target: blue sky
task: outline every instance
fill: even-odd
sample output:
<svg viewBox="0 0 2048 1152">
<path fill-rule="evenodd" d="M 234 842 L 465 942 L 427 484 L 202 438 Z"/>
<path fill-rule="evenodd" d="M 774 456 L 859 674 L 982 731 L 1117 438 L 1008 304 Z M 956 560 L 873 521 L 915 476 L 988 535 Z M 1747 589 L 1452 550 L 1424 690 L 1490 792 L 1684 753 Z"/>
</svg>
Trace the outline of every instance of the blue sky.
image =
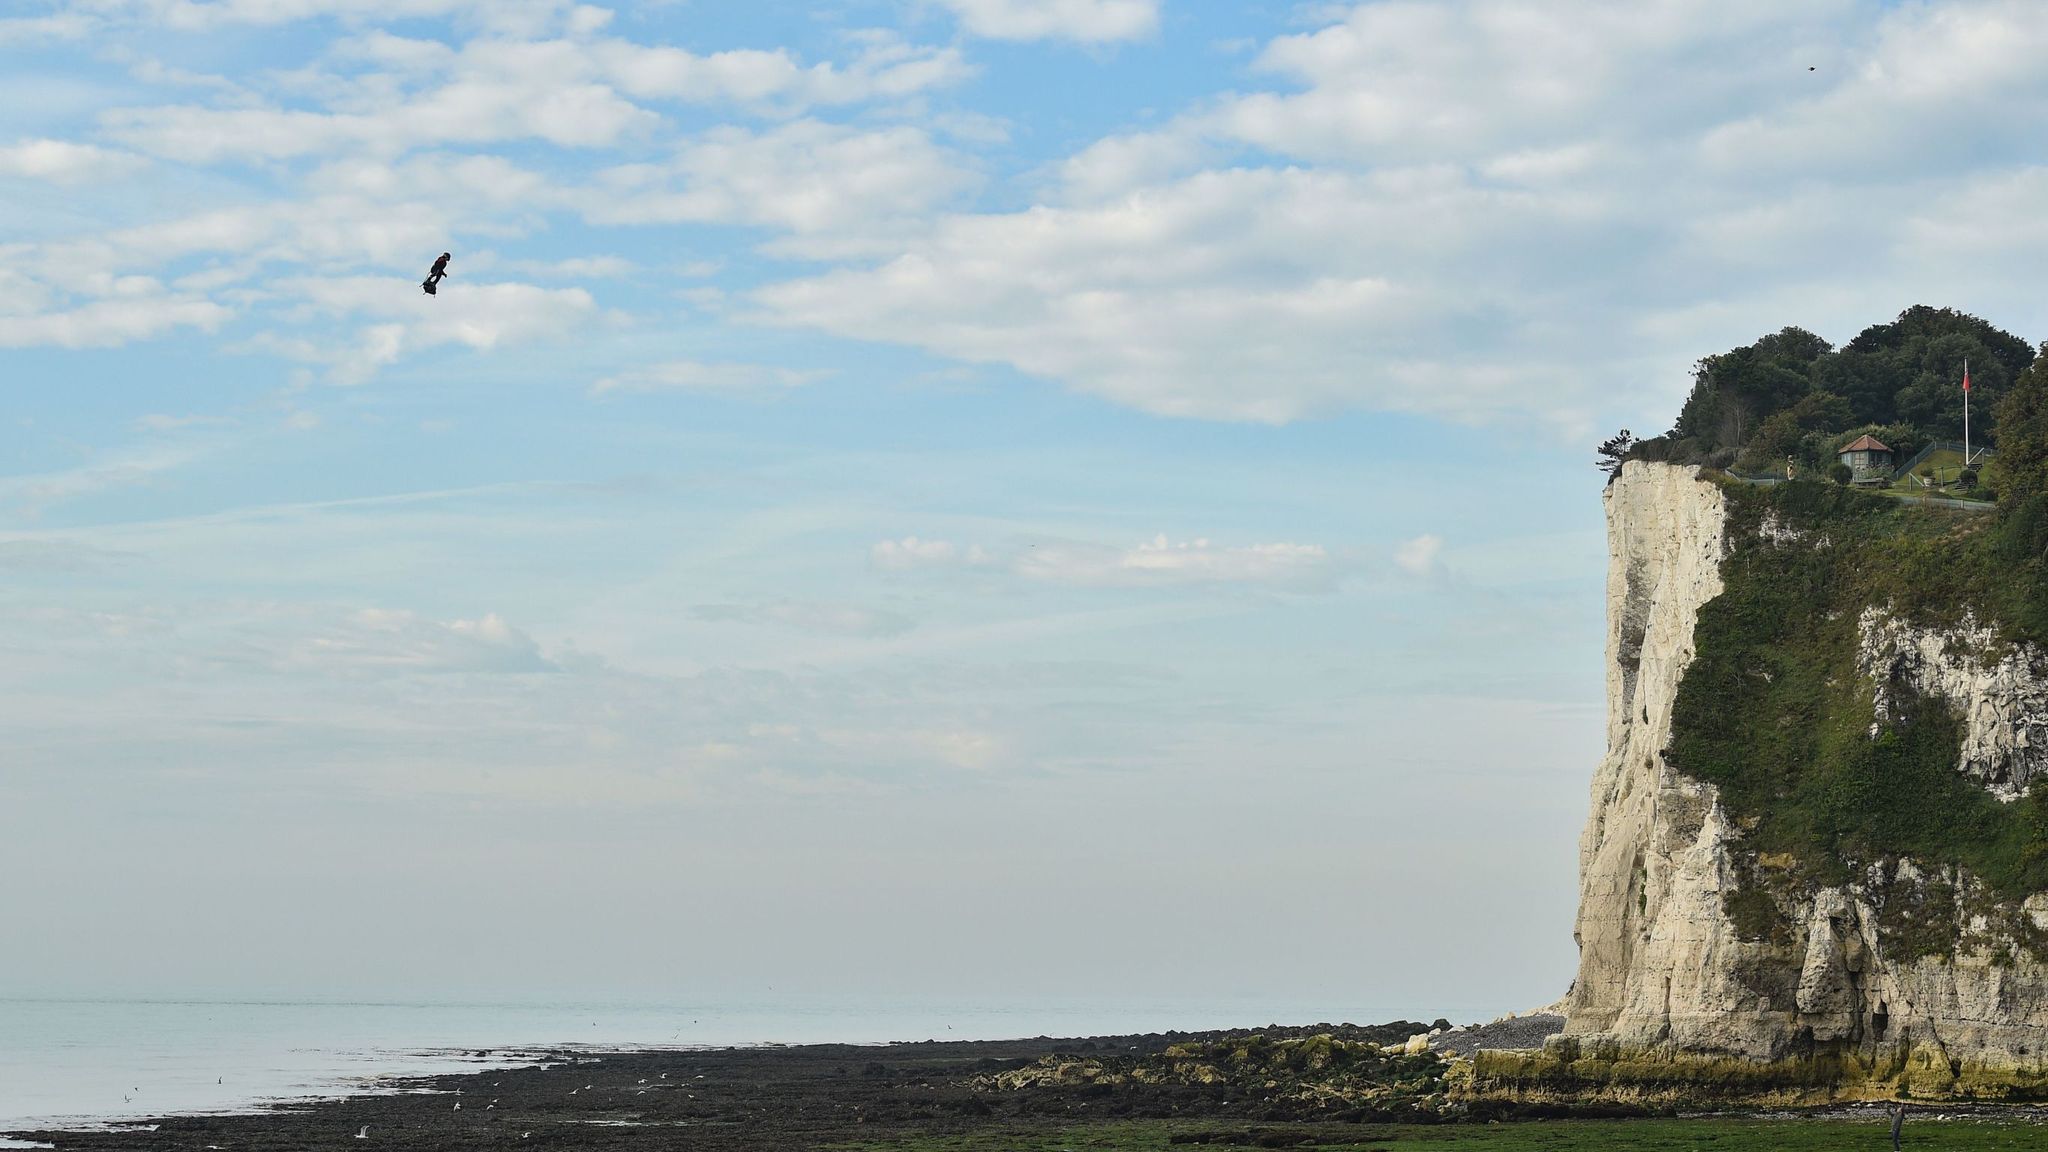
<svg viewBox="0 0 2048 1152">
<path fill-rule="evenodd" d="M 1953 305 L 2038 337 L 2046 13 L 2025 3 L 1190 3 L 1185 0 L 848 0 L 842 3 L 576 5 L 555 0 L 79 0 L 8 5 L 0 27 L 0 726 L 0 865 L 39 882 L 0 889 L 0 914 L 29 944 L 0 959 L 0 985 L 44 992 L 548 993 L 572 986 L 623 995 L 923 993 L 1206 997 L 1328 1007 L 1331 1017 L 1531 1006 L 1569 979 L 1576 834 L 1601 736 L 1604 545 L 1590 446 L 1614 427 L 1663 428 L 1698 357 L 1795 323 L 1839 341 L 1918 302 Z M 455 255 L 440 296 L 415 287 L 441 250 Z"/>
</svg>

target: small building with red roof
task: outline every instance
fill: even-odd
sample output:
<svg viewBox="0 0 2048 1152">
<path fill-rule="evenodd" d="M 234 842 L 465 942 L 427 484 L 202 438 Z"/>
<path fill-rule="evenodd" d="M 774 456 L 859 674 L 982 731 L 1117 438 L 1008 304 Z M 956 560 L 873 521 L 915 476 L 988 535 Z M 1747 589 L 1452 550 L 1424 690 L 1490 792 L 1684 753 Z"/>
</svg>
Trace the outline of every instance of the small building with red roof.
<svg viewBox="0 0 2048 1152">
<path fill-rule="evenodd" d="M 1888 475 L 1892 465 L 1892 449 L 1872 436 L 1865 434 L 1839 450 L 1839 461 L 1851 468 L 1855 483 L 1877 482 Z"/>
</svg>

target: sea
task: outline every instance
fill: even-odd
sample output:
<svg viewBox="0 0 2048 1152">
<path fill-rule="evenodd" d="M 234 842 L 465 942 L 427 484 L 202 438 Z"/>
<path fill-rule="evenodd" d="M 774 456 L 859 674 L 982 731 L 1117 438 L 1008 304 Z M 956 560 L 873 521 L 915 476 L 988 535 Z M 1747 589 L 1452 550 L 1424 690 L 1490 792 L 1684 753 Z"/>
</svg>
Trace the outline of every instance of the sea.
<svg viewBox="0 0 2048 1152">
<path fill-rule="evenodd" d="M 531 1064 L 539 1052 L 580 1048 L 605 1050 L 831 1042 L 846 1043 L 1096 1035 L 1318 1022 L 1376 1023 L 1405 1013 L 1266 1002 L 1136 1003 L 1034 1002 L 964 1004 L 917 1000 L 782 999 L 748 1003 L 482 1003 L 315 1000 L 137 999 L 0 999 L 0 1132 L 107 1125 L 180 1114 L 246 1111 L 273 1103 L 383 1090 L 383 1078 Z M 1500 1012 L 1476 1006 L 1450 1015 L 1459 1022 L 1492 1018 Z M 35 1146 L 1 1139 L 0 1148 Z"/>
</svg>

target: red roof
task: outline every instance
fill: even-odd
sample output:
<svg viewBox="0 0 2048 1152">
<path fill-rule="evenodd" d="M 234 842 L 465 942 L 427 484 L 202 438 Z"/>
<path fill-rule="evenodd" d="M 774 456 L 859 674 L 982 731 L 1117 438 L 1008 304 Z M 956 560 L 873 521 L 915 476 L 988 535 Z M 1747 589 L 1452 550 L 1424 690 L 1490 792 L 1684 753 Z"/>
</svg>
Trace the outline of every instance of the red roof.
<svg viewBox="0 0 2048 1152">
<path fill-rule="evenodd" d="M 1871 436 L 1866 434 L 1842 448 L 1840 452 L 1875 451 L 1891 452 L 1890 448 Z"/>
</svg>

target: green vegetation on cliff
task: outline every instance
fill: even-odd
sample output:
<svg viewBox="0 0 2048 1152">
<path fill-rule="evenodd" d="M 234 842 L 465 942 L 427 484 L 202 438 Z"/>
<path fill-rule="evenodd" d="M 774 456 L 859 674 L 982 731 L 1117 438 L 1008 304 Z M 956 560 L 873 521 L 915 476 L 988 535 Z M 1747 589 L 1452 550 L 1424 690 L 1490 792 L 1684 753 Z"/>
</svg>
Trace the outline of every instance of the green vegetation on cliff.
<svg viewBox="0 0 2048 1152">
<path fill-rule="evenodd" d="M 1779 931 L 1762 892 L 1773 884 L 1869 882 L 1872 868 L 1897 899 L 1884 918 L 1888 936 L 1908 954 L 1936 954 L 1954 947 L 1954 890 L 1937 876 L 1890 886 L 1895 861 L 1908 856 L 1923 870 L 1959 866 L 2010 902 L 2048 888 L 2048 788 L 2006 805 L 1957 770 L 1963 725 L 1942 701 L 1916 697 L 1906 685 L 1888 685 L 1889 715 L 1874 724 L 1876 685 L 1858 671 L 1859 621 L 1874 606 L 1919 626 L 1945 629 L 1970 618 L 1997 627 L 1997 645 L 2048 642 L 2048 496 L 2034 496 L 2002 517 L 1986 517 L 1900 504 L 1826 483 L 1805 480 L 1767 487 L 1725 481 L 1730 550 L 1721 568 L 1725 590 L 1698 613 L 1695 659 L 1683 677 L 1674 707 L 1670 764 L 1717 787 L 1755 860 L 1776 861 L 1727 898 L 1729 912 L 1745 935 L 1763 939 Z"/>
<path fill-rule="evenodd" d="M 2038 516 L 2036 497 L 2048 492 L 2048 357 L 2041 357 L 2022 374 L 1998 405 L 1999 454 L 1991 466 L 1991 481 L 2007 511 L 2029 508 Z"/>
</svg>

